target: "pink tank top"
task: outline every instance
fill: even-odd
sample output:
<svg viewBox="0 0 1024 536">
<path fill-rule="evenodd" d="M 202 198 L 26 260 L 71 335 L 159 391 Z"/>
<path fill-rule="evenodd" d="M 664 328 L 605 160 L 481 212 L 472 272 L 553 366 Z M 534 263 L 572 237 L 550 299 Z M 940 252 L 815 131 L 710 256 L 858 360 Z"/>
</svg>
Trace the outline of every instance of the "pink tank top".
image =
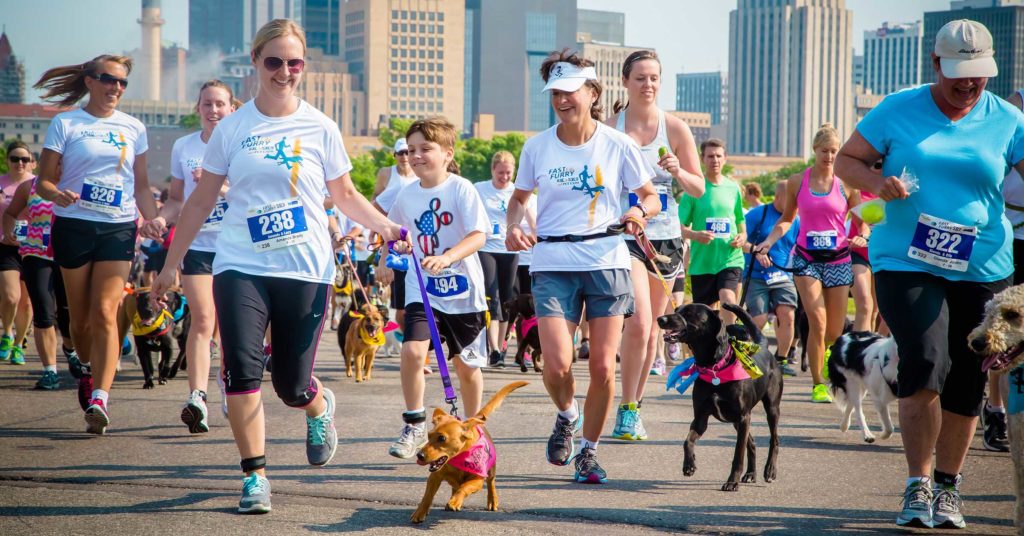
<svg viewBox="0 0 1024 536">
<path fill-rule="evenodd" d="M 0 199 L 0 214 L 2 214 L 7 208 L 21 182 L 16 182 L 8 175 L 0 176 L 0 188 L 3 194 Z M 0 219 L 0 230 L 2 230 L 2 219 Z"/>
<path fill-rule="evenodd" d="M 848 203 L 838 177 L 833 176 L 831 188 L 827 194 L 819 194 L 812 192 L 809 182 L 811 169 L 809 167 L 805 172 L 797 198 L 797 204 L 800 216 L 800 227 L 796 245 L 810 251 L 839 250 L 847 247 L 849 242 L 845 226 Z M 845 257 L 831 264 L 849 262 L 849 256 Z M 800 253 L 806 260 L 811 260 L 807 255 Z"/>
</svg>

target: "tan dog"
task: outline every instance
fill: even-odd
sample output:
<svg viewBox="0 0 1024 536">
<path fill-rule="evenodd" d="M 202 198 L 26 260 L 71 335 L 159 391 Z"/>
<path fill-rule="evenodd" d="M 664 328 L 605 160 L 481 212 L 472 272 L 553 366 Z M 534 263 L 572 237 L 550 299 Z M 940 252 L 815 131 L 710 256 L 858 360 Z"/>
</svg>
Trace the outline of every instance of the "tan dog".
<svg viewBox="0 0 1024 536">
<path fill-rule="evenodd" d="M 525 380 L 511 383 L 500 389 L 478 414 L 463 422 L 439 408 L 435 409 L 433 416 L 433 428 L 428 434 L 428 442 L 417 455 L 417 464 L 428 466 L 430 473 L 424 495 L 412 517 L 412 523 L 420 523 L 425 520 L 434 497 L 444 481 L 453 487 L 453 494 L 444 509 L 451 511 L 460 511 L 466 498 L 482 489 L 483 485 L 487 484 L 487 511 L 497 511 L 498 499 L 495 485 L 496 467 L 496 453 L 493 442 L 484 425 L 485 421 L 500 405 L 503 399 L 511 392 L 528 384 Z"/>
<path fill-rule="evenodd" d="M 1014 466 L 1016 493 L 1015 525 L 1020 531 L 1024 525 L 1024 413 L 1020 399 L 1024 397 L 1024 373 L 1020 367 L 1024 364 L 1024 285 L 1017 285 L 996 294 L 986 307 L 984 320 L 968 337 L 970 347 L 984 358 L 982 366 L 983 370 L 1009 375 L 1007 418 L 1009 433 L 1011 458 Z"/>
<path fill-rule="evenodd" d="M 357 319 L 349 325 L 346 335 L 343 352 L 346 365 L 346 377 L 353 377 L 353 367 L 355 371 L 356 383 L 371 379 L 373 363 L 376 352 L 385 342 L 385 337 L 383 332 L 385 321 L 377 306 L 365 304 L 360 309 L 360 313 L 349 312 L 349 314 Z"/>
</svg>

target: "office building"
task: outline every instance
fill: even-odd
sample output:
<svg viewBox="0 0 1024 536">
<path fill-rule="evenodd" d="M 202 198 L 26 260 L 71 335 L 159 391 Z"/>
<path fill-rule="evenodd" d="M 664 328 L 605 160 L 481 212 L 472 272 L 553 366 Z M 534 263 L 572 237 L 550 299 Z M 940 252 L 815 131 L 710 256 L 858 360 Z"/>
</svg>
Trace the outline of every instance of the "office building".
<svg viewBox="0 0 1024 536">
<path fill-rule="evenodd" d="M 625 104 L 628 100 L 625 88 L 622 84 L 622 68 L 627 57 L 631 54 L 645 48 L 631 47 L 590 41 L 578 43 L 578 50 L 586 58 L 594 62 L 598 80 L 603 88 L 601 103 L 606 117 L 612 115 L 614 103 L 619 102 Z"/>
<path fill-rule="evenodd" d="M 720 71 L 715 72 L 695 73 L 681 73 L 676 75 L 676 109 L 681 111 L 702 112 L 710 114 L 712 125 L 718 125 L 724 122 L 728 111 L 728 79 L 726 74 Z"/>
<path fill-rule="evenodd" d="M 19 104 L 25 101 L 25 92 L 26 78 L 24 64 L 13 53 L 13 49 L 7 35 L 4 31 L 0 36 L 0 103 L 10 103 Z"/>
<path fill-rule="evenodd" d="M 923 27 L 920 22 L 896 24 L 883 23 L 879 29 L 864 32 L 863 88 L 877 95 L 885 95 L 904 88 L 921 85 L 921 63 Z"/>
<path fill-rule="evenodd" d="M 246 53 L 250 50 L 253 37 L 262 26 L 271 20 L 279 18 L 291 19 L 301 24 L 305 24 L 303 13 L 303 0 L 189 0 L 189 44 L 191 49 L 201 49 L 212 48 L 226 54 L 241 52 Z"/>
<path fill-rule="evenodd" d="M 625 41 L 625 13 L 591 10 L 577 9 L 577 30 L 579 41 L 593 41 L 611 44 L 623 45 Z"/>
<path fill-rule="evenodd" d="M 826 122 L 833 124 L 842 137 L 853 131 L 852 34 L 853 13 L 846 8 L 844 0 L 738 0 L 737 9 L 730 13 L 729 96 L 728 144 L 731 153 L 809 157 L 812 153 L 811 142 L 820 125 Z"/>
</svg>

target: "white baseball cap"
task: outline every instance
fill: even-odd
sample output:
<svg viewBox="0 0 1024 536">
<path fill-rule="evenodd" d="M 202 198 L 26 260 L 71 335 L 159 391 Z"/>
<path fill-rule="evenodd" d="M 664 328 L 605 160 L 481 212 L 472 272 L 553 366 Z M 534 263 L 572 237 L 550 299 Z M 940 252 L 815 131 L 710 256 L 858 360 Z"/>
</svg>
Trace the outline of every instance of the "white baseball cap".
<svg viewBox="0 0 1024 536">
<path fill-rule="evenodd" d="M 998 75 L 998 69 L 994 59 L 993 38 L 988 29 L 980 23 L 966 19 L 960 19 L 948 23 L 941 28 L 936 37 L 934 52 L 940 59 L 941 72 L 945 78 L 990 78 Z"/>
<path fill-rule="evenodd" d="M 393 152 L 397 154 L 398 152 L 403 151 L 408 151 L 408 144 L 406 138 L 400 138 L 395 141 Z"/>
<path fill-rule="evenodd" d="M 592 66 L 586 67 L 579 67 L 567 62 L 558 62 L 553 65 L 549 73 L 548 81 L 543 90 L 545 92 L 552 90 L 558 90 L 568 92 L 575 92 L 589 80 L 597 80 L 596 70 Z"/>
</svg>

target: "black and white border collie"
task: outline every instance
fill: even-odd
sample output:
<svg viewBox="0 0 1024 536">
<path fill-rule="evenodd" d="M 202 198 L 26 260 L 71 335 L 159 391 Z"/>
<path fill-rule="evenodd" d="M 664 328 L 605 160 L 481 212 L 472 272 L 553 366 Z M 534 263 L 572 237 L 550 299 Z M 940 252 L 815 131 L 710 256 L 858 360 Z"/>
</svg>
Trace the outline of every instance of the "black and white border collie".
<svg viewBox="0 0 1024 536">
<path fill-rule="evenodd" d="M 833 345 L 828 365 L 830 388 L 835 403 L 842 414 L 840 428 L 844 434 L 849 428 L 852 416 L 856 412 L 865 443 L 873 443 L 875 438 L 868 426 L 863 411 L 863 399 L 869 391 L 883 425 L 881 440 L 889 438 L 894 430 L 888 406 L 896 400 L 898 357 L 897 346 L 894 339 L 871 332 L 853 332 L 842 335 Z"/>
</svg>

